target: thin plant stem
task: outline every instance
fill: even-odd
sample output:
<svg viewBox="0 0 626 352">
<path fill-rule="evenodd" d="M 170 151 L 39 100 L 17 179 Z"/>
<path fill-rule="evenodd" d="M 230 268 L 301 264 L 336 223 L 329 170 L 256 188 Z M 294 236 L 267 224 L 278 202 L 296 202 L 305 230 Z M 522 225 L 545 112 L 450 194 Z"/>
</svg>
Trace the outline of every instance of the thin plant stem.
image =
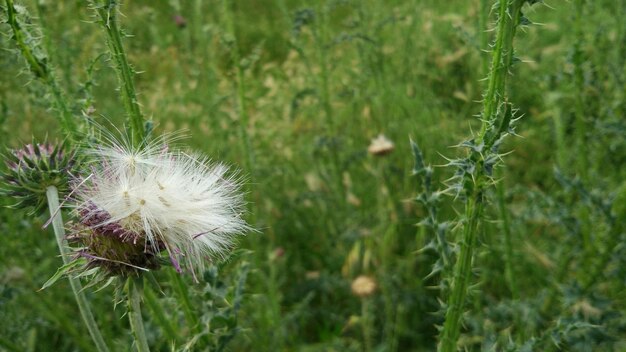
<svg viewBox="0 0 626 352">
<path fill-rule="evenodd" d="M 575 36 L 573 61 L 574 67 L 574 81 L 575 99 L 574 103 L 575 125 L 575 133 L 577 153 L 576 154 L 575 170 L 584 182 L 588 180 L 590 167 L 587 134 L 589 127 L 586 120 L 584 76 L 583 68 L 584 60 L 584 54 L 582 47 L 585 39 L 583 26 L 585 22 L 583 15 L 585 0 L 575 0 L 575 7 L 574 30 Z M 583 247 L 586 254 L 583 260 L 584 266 L 587 266 L 587 260 L 591 257 L 594 250 L 591 225 L 589 221 L 590 215 L 586 208 L 582 208 L 579 217 L 581 220 Z"/>
<path fill-rule="evenodd" d="M 516 299 L 518 296 L 518 292 L 513 269 L 513 251 L 511 227 L 510 225 L 509 216 L 505 201 L 505 188 L 504 181 L 501 181 L 497 186 L 497 196 L 499 212 L 500 212 L 501 224 L 503 232 L 505 252 L 504 258 L 505 266 L 505 279 L 509 288 L 512 298 Z"/>
<path fill-rule="evenodd" d="M 128 278 L 127 283 L 128 313 L 130 325 L 138 352 L 149 352 L 150 350 L 147 341 L 141 311 L 141 300 L 143 296 L 143 277 L 137 277 L 135 278 Z"/>
<path fill-rule="evenodd" d="M 372 323 L 372 316 L 370 311 L 371 307 L 371 297 L 364 297 L 361 301 L 361 316 L 362 322 L 361 324 L 364 342 L 364 352 L 372 352 Z"/>
<path fill-rule="evenodd" d="M 63 314 L 58 314 L 59 307 L 55 299 L 48 296 L 41 297 L 37 296 L 26 298 L 26 303 L 42 314 L 45 318 L 58 325 L 58 328 L 63 330 L 70 337 L 74 340 L 76 344 L 81 350 L 92 351 L 93 349 L 93 343 L 91 337 L 87 337 L 83 332 L 76 328 L 75 323 L 71 318 Z"/>
<path fill-rule="evenodd" d="M 320 67 L 320 71 L 318 79 L 318 85 L 319 97 L 326 119 L 326 127 L 331 138 L 337 138 L 337 128 L 333 109 L 330 98 L 330 85 L 329 80 L 330 72 L 327 52 L 329 47 L 326 45 L 328 34 L 328 20 L 325 5 L 325 1 L 319 1 L 316 8 L 317 17 L 314 34 L 315 36 L 315 45 L 317 53 L 317 57 Z M 331 150 L 331 157 L 335 173 L 334 177 L 336 181 L 336 191 L 339 198 L 337 203 L 345 207 L 344 196 L 344 187 L 342 181 L 341 163 L 339 158 L 339 154 L 337 150 Z M 330 148 L 336 148 L 333 142 Z"/>
<path fill-rule="evenodd" d="M 331 135 L 335 136 L 335 125 L 333 109 L 330 103 L 329 74 L 327 51 L 325 44 L 327 36 L 327 27 L 326 13 L 323 0 L 318 2 L 317 11 L 319 21 L 316 26 L 316 48 L 321 71 L 319 79 L 319 86 L 321 97 L 320 97 L 326 118 L 327 124 Z"/>
<path fill-rule="evenodd" d="M 8 351 L 15 352 L 20 352 L 24 350 L 12 342 L 0 336 L 0 346 Z"/>
<path fill-rule="evenodd" d="M 70 277 L 68 279 L 78 305 L 81 316 L 93 340 L 96 347 L 99 352 L 107 352 L 109 351 L 99 330 L 89 306 L 87 299 L 83 291 L 79 279 Z M 50 214 L 53 218 L 52 224 L 57 242 L 64 264 L 68 264 L 70 260 L 68 251 L 65 245 L 65 232 L 62 217 L 61 215 L 57 188 L 53 186 L 49 186 L 46 192 Z"/>
<path fill-rule="evenodd" d="M 576 91 L 574 108 L 575 114 L 575 122 L 577 145 L 577 171 L 585 182 L 588 178 L 588 173 L 589 167 L 587 141 L 586 135 L 587 131 L 587 124 L 585 120 L 584 81 L 583 63 L 583 51 L 581 47 L 584 42 L 584 28 L 585 20 L 583 16 L 584 0 L 575 0 L 575 16 L 574 25 L 575 33 L 574 56 L 574 86 Z M 586 246 L 587 250 L 589 239 L 585 238 Z"/>
<path fill-rule="evenodd" d="M 43 57 L 35 55 L 36 46 L 36 41 L 32 40 L 21 26 L 15 9 L 13 0 L 6 0 L 7 21 L 13 33 L 13 39 L 25 60 L 26 60 L 29 68 L 34 77 L 43 83 L 49 91 L 52 97 L 52 102 L 57 111 L 62 129 L 67 133 L 71 141 L 78 141 L 79 135 L 77 125 L 68 103 L 51 68 L 48 64 L 47 55 Z M 43 47 L 38 50 L 44 51 Z"/>
<path fill-rule="evenodd" d="M 224 12 L 228 31 L 232 38 L 231 56 L 232 62 L 235 68 L 237 91 L 237 105 L 239 116 L 239 129 L 240 137 L 243 141 L 242 146 L 242 153 L 245 159 L 247 170 L 252 177 L 251 183 L 254 182 L 253 172 L 254 156 L 248 131 L 249 118 L 245 99 L 246 91 L 246 87 L 244 77 L 244 69 L 241 64 L 241 60 L 235 24 L 235 15 L 233 5 L 230 0 L 223 0 Z"/>
<path fill-rule="evenodd" d="M 180 275 L 177 272 L 169 270 L 168 273 L 179 301 L 182 305 L 182 309 L 190 329 L 196 333 L 199 333 L 198 329 L 199 327 L 199 320 L 192 307 L 187 288 Z"/>
<path fill-rule="evenodd" d="M 146 136 L 146 130 L 144 124 L 144 120 L 136 94 L 133 78 L 134 72 L 129 63 L 122 42 L 122 35 L 117 20 L 117 2 L 113 0 L 102 0 L 94 7 L 101 20 L 102 26 L 107 36 L 107 42 L 117 75 L 120 86 L 120 92 L 121 96 L 127 116 L 127 127 L 134 146 L 137 147 L 143 143 Z"/>
<path fill-rule="evenodd" d="M 567 164 L 567 154 L 569 153 L 566 140 L 566 130 L 563 121 L 563 114 L 561 110 L 562 109 L 558 109 L 553 118 L 554 132 L 555 136 L 556 152 L 555 151 L 556 159 L 556 163 L 560 170 L 566 170 Z"/>
<path fill-rule="evenodd" d="M 176 332 L 176 329 L 172 323 L 172 320 L 167 317 L 160 304 L 154 292 L 150 289 L 146 289 L 144 292 L 144 297 L 147 305 L 154 315 L 156 322 L 161 326 L 170 342 L 175 342 L 178 340 L 178 336 Z"/>
<path fill-rule="evenodd" d="M 615 250 L 621 239 L 621 235 L 623 231 L 623 223 L 619 220 L 613 220 L 610 227 L 603 252 L 600 254 L 600 258 L 594 264 L 589 272 L 588 281 L 583 286 L 583 291 L 588 292 L 598 280 L 603 277 L 603 272 L 606 268 Z"/>
</svg>

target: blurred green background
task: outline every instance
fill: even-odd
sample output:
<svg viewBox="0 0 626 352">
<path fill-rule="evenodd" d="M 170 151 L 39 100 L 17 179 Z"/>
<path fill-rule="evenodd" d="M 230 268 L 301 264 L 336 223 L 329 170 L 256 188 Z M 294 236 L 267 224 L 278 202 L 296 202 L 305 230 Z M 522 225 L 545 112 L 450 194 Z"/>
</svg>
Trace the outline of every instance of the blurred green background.
<svg viewBox="0 0 626 352">
<path fill-rule="evenodd" d="M 426 279 L 438 254 L 421 250 L 433 236 L 415 225 L 424 218 L 424 209 L 412 200 L 420 191 L 411 171 L 413 160 L 408 137 L 419 143 L 428 163 L 438 166 L 464 151 L 450 147 L 468 139 L 479 126 L 480 101 L 488 60 L 494 15 L 490 13 L 491 1 L 338 1 L 239 0 L 234 2 L 235 42 L 221 1 L 169 1 L 124 1 L 121 7 L 126 53 L 137 73 L 135 82 L 144 114 L 154 122 L 156 134 L 185 130 L 185 145 L 242 171 L 249 181 L 250 222 L 261 232 L 248 234 L 239 244 L 252 252 L 246 258 L 251 264 L 236 335 L 227 348 L 233 351 L 406 351 L 433 351 L 440 321 L 436 274 Z M 575 121 L 582 101 L 588 177 L 579 179 L 585 191 L 609 202 L 625 176 L 626 46 L 625 5 L 623 1 L 552 1 L 523 11 L 535 24 L 517 32 L 516 55 L 520 60 L 511 74 L 510 99 L 523 117 L 516 132 L 521 136 L 506 140 L 506 169 L 500 170 L 512 232 L 516 293 L 511 291 L 504 278 L 501 215 L 495 206 L 489 208 L 481 235 L 481 247 L 475 261 L 477 286 L 468 310 L 462 343 L 467 350 L 504 350 L 510 340 L 520 346 L 534 338 L 561 342 L 561 350 L 624 350 L 624 276 L 618 247 L 599 286 L 583 294 L 575 290 L 588 274 L 584 268 L 603 252 L 609 223 L 593 205 L 587 206 L 580 190 L 554 179 L 555 166 L 575 180 L 580 156 Z M 88 351 L 91 345 L 66 282 L 38 291 L 61 263 L 50 229 L 41 229 L 46 218 L 33 219 L 24 212 L 3 208 L 0 214 L 0 351 Z M 41 42 L 77 117 L 88 115 L 103 125 L 123 126 L 124 112 L 117 89 L 117 80 L 107 58 L 105 37 L 86 2 L 23 1 L 42 33 Z M 44 88 L 29 75 L 5 24 L 0 24 L 0 139 L 10 148 L 38 139 L 62 140 Z M 129 350 L 130 340 L 122 307 L 113 310 L 113 289 L 90 293 L 97 319 L 114 351 Z M 231 58 L 233 45 L 238 45 L 244 74 L 246 109 L 253 161 L 248 167 L 242 151 L 235 70 Z M 379 287 L 373 296 L 362 299 L 351 293 L 350 284 L 358 275 L 369 275 Z M 395 143 L 395 149 L 385 157 L 367 154 L 368 144 L 381 133 Z M 171 350 L 146 309 L 149 338 L 154 350 Z M 184 335 L 184 318 L 168 294 L 159 298 Z M 445 197 L 439 217 L 452 220 L 462 207 L 460 200 Z M 211 310 L 202 305 L 203 288 L 184 276 L 200 315 Z M 435 167 L 436 183 L 452 176 L 451 168 Z M 547 313 L 540 308 L 555 289 L 555 306 Z M 372 327 L 371 347 L 363 336 L 364 323 Z"/>
</svg>

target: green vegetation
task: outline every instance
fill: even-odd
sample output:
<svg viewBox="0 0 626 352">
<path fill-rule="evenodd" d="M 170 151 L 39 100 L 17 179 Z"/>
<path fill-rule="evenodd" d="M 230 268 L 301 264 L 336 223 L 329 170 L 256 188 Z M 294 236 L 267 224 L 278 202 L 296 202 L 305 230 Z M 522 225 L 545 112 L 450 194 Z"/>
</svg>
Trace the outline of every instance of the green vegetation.
<svg viewBox="0 0 626 352">
<path fill-rule="evenodd" d="M 11 149 L 32 141 L 68 141 L 67 146 L 96 138 L 93 125 L 127 132 L 136 147 L 145 136 L 183 132 L 186 138 L 177 142 L 237 168 L 246 179 L 247 221 L 258 231 L 247 234 L 227 261 L 214 262 L 196 278 L 165 266 L 145 279 L 100 288 L 82 277 L 81 311 L 67 279 L 40 290 L 63 264 L 52 227 L 41 229 L 50 217 L 7 207 L 0 208 L 0 351 L 97 351 L 91 336 L 101 334 L 109 351 L 137 350 L 286 351 L 562 351 L 620 351 L 626 349 L 625 243 L 626 157 L 626 3 L 622 1 L 460 1 L 305 0 L 117 2 L 113 1 L 65 2 L 5 0 L 0 6 L 0 140 Z M 80 315 L 87 301 L 98 327 L 84 325 Z M 393 147 L 383 143 L 367 150 L 380 133 L 393 143 Z M 14 204 L 9 194 L 2 193 L 1 205 Z M 63 211 L 67 229 L 72 213 Z"/>
</svg>

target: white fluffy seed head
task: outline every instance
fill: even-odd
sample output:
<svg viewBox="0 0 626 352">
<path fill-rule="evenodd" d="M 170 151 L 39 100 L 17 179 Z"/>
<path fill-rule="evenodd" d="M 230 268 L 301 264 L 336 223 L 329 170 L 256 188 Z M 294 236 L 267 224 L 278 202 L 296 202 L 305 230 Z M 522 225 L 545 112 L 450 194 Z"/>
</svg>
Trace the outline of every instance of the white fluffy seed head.
<svg viewBox="0 0 626 352">
<path fill-rule="evenodd" d="M 110 217 L 103 223 L 94 225 L 99 226 L 116 223 L 145 241 L 145 246 L 154 249 L 164 245 L 175 267 L 181 262 L 193 271 L 203 269 L 207 257 L 221 256 L 232 247 L 236 236 L 250 229 L 241 216 L 245 207 L 240 189 L 240 179 L 227 174 L 228 168 L 222 164 L 210 163 L 205 157 L 170 150 L 164 142 L 158 142 L 146 146 L 137 151 L 119 144 L 94 148 L 87 152 L 94 162 L 90 169 L 91 173 L 77 189 L 78 210 L 84 212 L 106 212 Z"/>
</svg>

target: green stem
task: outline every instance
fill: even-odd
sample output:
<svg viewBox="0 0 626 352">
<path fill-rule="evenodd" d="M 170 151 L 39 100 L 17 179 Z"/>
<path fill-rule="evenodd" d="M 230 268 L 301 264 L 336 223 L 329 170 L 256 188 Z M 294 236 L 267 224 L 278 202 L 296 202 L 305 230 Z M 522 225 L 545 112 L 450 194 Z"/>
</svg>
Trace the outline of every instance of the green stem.
<svg viewBox="0 0 626 352">
<path fill-rule="evenodd" d="M 170 342 L 175 342 L 178 340 L 178 336 L 176 332 L 176 329 L 172 323 L 172 320 L 167 317 L 154 292 L 150 289 L 147 289 L 144 291 L 145 295 L 145 300 L 147 305 L 150 309 L 154 315 L 156 321 L 164 330 L 167 337 Z"/>
<path fill-rule="evenodd" d="M 567 166 L 567 154 L 569 153 L 568 146 L 566 140 L 566 130 L 563 121 L 563 114 L 561 109 L 556 108 L 556 110 L 553 116 L 554 128 L 555 133 L 556 155 L 556 163 L 560 170 L 566 170 Z"/>
<path fill-rule="evenodd" d="M 128 62 L 121 39 L 121 31 L 118 26 L 117 19 L 117 2 L 114 0 L 101 0 L 101 4 L 94 7 L 101 19 L 101 23 L 108 37 L 107 43 L 113 60 L 115 64 L 115 70 L 117 74 L 121 89 L 120 90 L 121 96 L 127 115 L 127 123 L 132 144 L 137 147 L 143 143 L 146 136 L 146 132 L 144 124 L 144 120 L 136 94 L 133 78 L 134 72 Z"/>
<path fill-rule="evenodd" d="M 599 259 L 591 269 L 589 272 L 590 273 L 588 280 L 583 287 L 583 291 L 585 292 L 589 291 L 598 280 L 602 278 L 602 274 L 610 260 L 614 252 L 616 246 L 619 244 L 623 230 L 623 222 L 619 219 L 612 219 L 604 250 Z"/>
<path fill-rule="evenodd" d="M 505 265 L 505 279 L 508 285 L 513 299 L 516 299 L 518 295 L 517 286 L 514 278 L 513 267 L 513 250 L 511 228 L 510 226 L 508 213 L 505 202 L 504 181 L 501 181 L 497 186 L 497 190 L 498 206 L 502 223 L 502 227 L 504 236 L 504 241 L 505 253 L 504 257 Z"/>
<path fill-rule="evenodd" d="M 18 19 L 13 0 L 6 0 L 7 21 L 11 28 L 13 33 L 13 38 L 22 55 L 27 62 L 31 73 L 47 87 L 53 98 L 53 103 L 59 115 L 61 126 L 73 142 L 79 140 L 78 130 L 73 115 L 58 83 L 51 69 L 47 63 L 47 54 L 43 58 L 35 56 L 36 44 L 22 28 Z M 43 47 L 38 50 L 44 51 Z"/>
<path fill-rule="evenodd" d="M 525 0 L 514 0 L 510 2 L 507 0 L 499 0 L 500 5 L 499 10 L 499 17 L 495 45 L 492 54 L 492 58 L 491 65 L 488 77 L 488 84 L 487 91 L 483 100 L 482 124 L 478 143 L 482 142 L 488 129 L 496 120 L 496 112 L 500 104 L 504 99 L 506 84 L 506 78 L 513 59 L 513 52 L 512 46 L 516 28 L 519 20 L 521 7 Z"/>
<path fill-rule="evenodd" d="M 453 282 L 450 296 L 448 300 L 443 330 L 440 343 L 438 350 L 444 352 L 453 352 L 457 351 L 457 341 L 459 336 L 461 315 L 465 302 L 471 271 L 471 263 L 476 240 L 477 230 L 483 206 L 482 192 L 469 196 L 466 206 L 465 215 L 469 222 L 464 226 L 463 239 L 460 245 L 461 249 L 454 270 Z"/>
<path fill-rule="evenodd" d="M 180 275 L 176 272 L 170 269 L 168 272 L 174 289 L 179 300 L 181 302 L 186 321 L 189 326 L 190 330 L 196 333 L 200 333 L 199 328 L 199 320 L 192 307 L 187 288 Z"/>
<path fill-rule="evenodd" d="M 481 57 L 483 57 L 483 50 L 487 50 L 489 37 L 488 34 L 487 22 L 489 18 L 489 11 L 488 0 L 479 0 L 478 13 L 478 30 L 479 44 L 481 52 Z M 488 74 L 489 64 L 488 60 L 485 58 L 481 59 L 482 65 L 482 70 L 481 74 L 486 75 Z"/>
<path fill-rule="evenodd" d="M 551 285 L 548 291 L 547 297 L 542 306 L 539 312 L 543 317 L 548 317 L 550 310 L 554 308 L 554 304 L 558 297 L 560 290 L 559 283 L 563 282 L 563 280 L 570 271 L 570 265 L 577 253 L 571 250 L 570 250 L 569 252 L 565 251 L 564 258 L 560 261 L 553 279 L 551 281 Z M 571 245 L 567 247 L 571 249 Z"/>
<path fill-rule="evenodd" d="M 326 20 L 326 12 L 322 1 L 319 1 L 317 8 L 317 15 L 319 19 L 316 26 L 316 48 L 321 71 L 319 85 L 321 96 L 322 105 L 327 120 L 327 124 L 331 135 L 335 136 L 335 124 L 332 106 L 330 102 L 329 75 L 327 53 L 327 48 L 325 48 L 326 38 L 327 37 L 326 30 L 327 21 Z"/>
<path fill-rule="evenodd" d="M 587 180 L 589 166 L 588 157 L 588 152 L 586 136 L 587 130 L 587 124 L 585 120 L 584 83 L 584 75 L 583 68 L 584 54 L 581 47 L 584 41 L 584 30 L 583 25 L 585 24 L 583 14 L 584 0 L 575 0 L 575 17 L 574 21 L 575 33 L 574 56 L 573 60 L 574 66 L 574 70 L 575 102 L 574 106 L 575 116 L 575 123 L 577 143 L 577 158 L 578 174 L 582 177 L 583 181 Z"/>
<path fill-rule="evenodd" d="M 248 131 L 249 119 L 245 98 L 246 92 L 246 87 L 244 77 L 244 69 L 241 64 L 241 60 L 235 24 L 235 14 L 231 0 L 223 0 L 224 10 L 227 27 L 229 33 L 232 37 L 231 57 L 236 73 L 237 95 L 237 105 L 240 119 L 239 128 L 240 137 L 243 141 L 242 146 L 248 173 L 253 177 L 254 156 Z M 251 183 L 255 181 L 252 178 Z"/>
<path fill-rule="evenodd" d="M 370 313 L 371 299 L 370 297 L 364 297 L 361 301 L 361 317 L 362 321 L 361 324 L 364 342 L 364 352 L 372 352 L 372 317 Z"/>
<path fill-rule="evenodd" d="M 136 278 L 129 278 L 127 281 L 128 309 L 128 313 L 130 325 L 138 352 L 149 352 L 149 348 L 144 328 L 141 312 L 141 301 L 143 294 L 143 277 L 138 277 Z"/>
<path fill-rule="evenodd" d="M 99 352 L 107 352 L 109 351 L 99 330 L 89 306 L 87 299 L 83 291 L 79 279 L 70 277 L 68 279 L 78 305 L 80 313 L 87 328 Z M 53 218 L 52 224 L 57 242 L 64 264 L 70 263 L 69 252 L 65 245 L 65 232 L 63 222 L 61 215 L 57 188 L 53 186 L 49 186 L 46 191 L 50 213 Z"/>
<path fill-rule="evenodd" d="M 318 80 L 318 90 L 320 94 L 320 99 L 326 120 L 326 125 L 328 129 L 328 134 L 333 138 L 337 138 L 337 128 L 333 109 L 331 103 L 329 78 L 330 74 L 327 53 L 328 49 L 326 45 L 328 35 L 327 30 L 328 23 L 326 9 L 324 7 L 325 1 L 319 1 L 316 10 L 317 19 L 315 22 L 315 42 L 320 69 Z M 333 149 L 336 147 L 332 143 L 330 153 L 335 173 L 337 201 L 341 206 L 345 207 L 345 192 L 342 180 L 342 175 L 341 164 L 338 151 Z"/>
<path fill-rule="evenodd" d="M 460 332 L 461 320 L 470 281 L 473 253 L 484 206 L 484 190 L 490 181 L 489 176 L 485 174 L 484 157 L 481 153 L 474 151 L 468 160 L 474 163 L 473 171 L 465 175 L 463 182 L 466 194 L 464 224 L 459 256 L 455 264 L 450 294 L 448 298 L 444 324 L 439 343 L 438 350 L 442 352 L 453 352 L 457 350 L 457 343 Z M 490 153 L 491 144 L 499 137 L 497 133 L 502 133 L 507 131 L 499 131 L 487 138 L 487 133 L 495 124 L 498 117 L 498 108 L 505 99 L 506 93 L 506 76 L 512 62 L 513 50 L 513 39 L 520 15 L 521 8 L 525 0 L 499 0 L 499 13 L 496 37 L 488 79 L 487 90 L 484 96 L 481 131 L 477 138 L 476 144 L 481 145 L 486 142 L 485 153 Z"/>
</svg>

